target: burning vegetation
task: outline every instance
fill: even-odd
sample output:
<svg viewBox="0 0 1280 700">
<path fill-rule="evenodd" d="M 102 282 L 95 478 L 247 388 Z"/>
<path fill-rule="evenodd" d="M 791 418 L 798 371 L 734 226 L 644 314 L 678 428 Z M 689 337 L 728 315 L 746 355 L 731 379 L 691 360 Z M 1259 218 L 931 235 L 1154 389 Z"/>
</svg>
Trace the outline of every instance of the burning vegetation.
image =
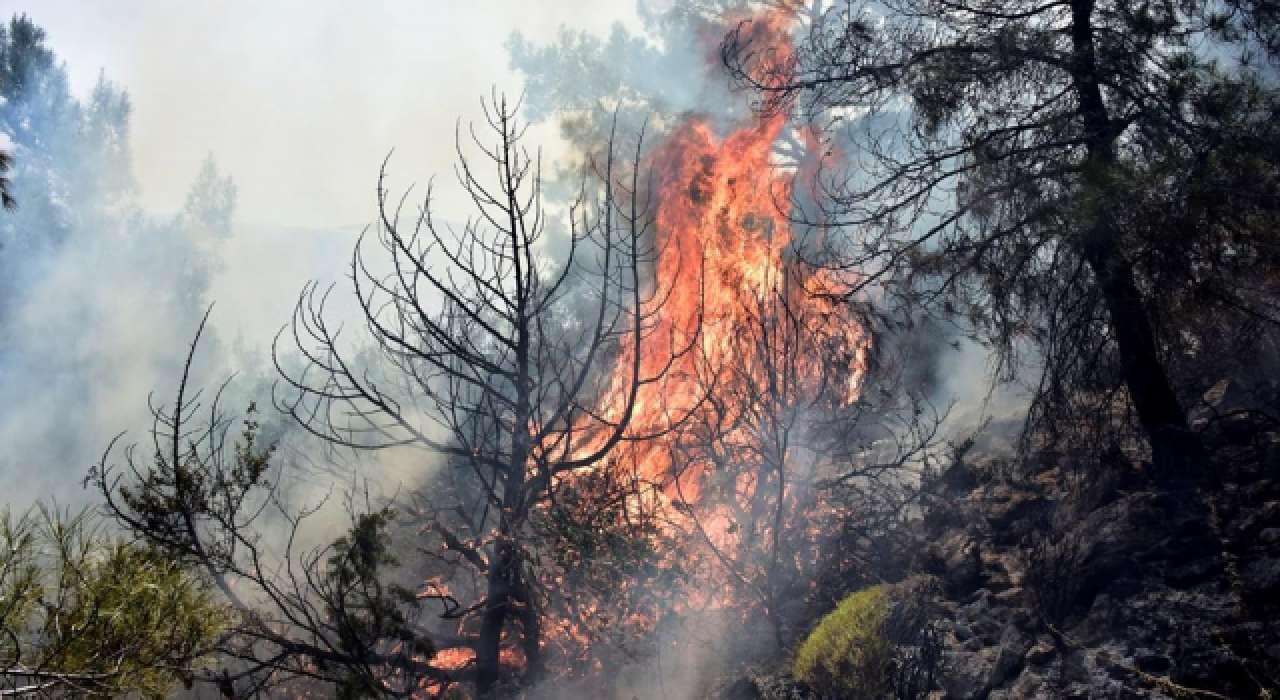
<svg viewBox="0 0 1280 700">
<path fill-rule="evenodd" d="M 417 200 L 391 186 L 389 158 L 377 179 L 377 217 L 351 253 L 350 278 L 363 325 L 354 339 L 328 306 L 333 289 L 308 285 L 276 341 L 273 407 L 326 458 L 395 454 L 415 471 L 393 498 L 347 493 L 348 531 L 338 538 L 314 535 L 324 504 L 299 504 L 287 486 L 292 463 L 250 412 L 242 425 L 193 379 L 202 321 L 171 405 L 154 405 L 150 445 L 107 457 L 88 475 L 109 515 L 218 619 L 154 685 L 180 680 L 230 699 L 269 695 L 431 698 L 987 698 L 1051 693 L 1272 697 L 1275 665 L 1277 607 L 1277 387 L 1240 357 L 1279 367 L 1274 314 L 1277 91 L 1271 74 L 1241 61 L 1231 72 L 1189 47 L 1193 36 L 1275 58 L 1275 14 L 1246 3 L 1192 3 L 1135 11 L 1124 3 L 901 2 L 868 4 L 781 1 L 722 5 L 683 0 L 663 17 L 697 36 L 710 73 L 725 76 L 751 108 L 676 110 L 631 133 L 626 98 L 575 133 L 583 154 L 570 196 L 529 143 L 521 103 L 493 93 L 481 124 L 458 132 L 457 180 L 472 209 L 462 225 L 443 221 L 432 186 Z M 939 359 L 948 343 L 986 350 L 998 382 L 1032 379 L 1014 431 L 949 424 Z M 23 667 L 0 674 L 65 694 L 114 679 L 95 670 Z M 1193 410 L 1214 352 L 1251 386 L 1233 393 L 1220 384 Z M 1125 617 L 1115 600 L 1141 605 L 1168 635 Z M 1247 288 L 1226 283 L 1249 270 L 1264 281 Z"/>
<path fill-rule="evenodd" d="M 260 564 L 265 552 L 244 534 L 267 504 L 291 518 L 280 499 L 260 497 L 271 452 L 258 452 L 249 432 L 230 466 L 220 452 L 229 423 L 217 412 L 190 446 L 174 437 L 191 432 L 192 399 L 181 392 L 172 410 L 157 410 L 158 459 L 151 465 L 130 461 L 145 481 L 124 487 L 105 465 L 94 477 L 117 516 L 145 533 L 164 521 L 167 546 L 202 564 L 221 585 L 249 613 L 257 600 L 276 601 L 277 610 L 237 652 L 243 662 L 226 684 L 269 684 L 287 657 L 297 673 L 361 692 L 442 695 L 462 685 L 489 696 L 515 677 L 529 683 L 608 677 L 611 668 L 692 649 L 673 629 L 707 625 L 723 634 L 763 639 L 770 653 L 780 653 L 802 629 L 796 605 L 841 560 L 827 528 L 901 509 L 902 499 L 842 501 L 847 490 L 907 492 L 931 435 L 915 409 L 905 423 L 918 429 L 887 451 L 888 423 L 862 424 L 873 343 L 867 317 L 833 296 L 854 281 L 847 275 L 804 266 L 784 203 L 820 160 L 789 168 L 778 165 L 777 143 L 797 126 L 777 115 L 719 129 L 708 116 L 684 116 L 651 145 L 636 139 L 627 162 L 616 128 L 589 164 L 578 196 L 570 204 L 568 253 L 554 262 L 541 251 L 548 222 L 539 157 L 525 150 L 518 106 L 495 95 L 486 112 L 489 141 L 471 132 L 479 161 L 464 155 L 457 172 L 478 216 L 457 228 L 435 221 L 431 191 L 411 215 L 384 185 L 379 187 L 379 222 L 369 234 L 382 259 L 358 245 L 350 266 L 375 358 L 342 345 L 324 310 L 328 292 L 310 287 L 300 301 L 287 339 L 305 360 L 301 370 L 278 364 L 284 382 L 276 406 L 316 437 L 343 449 L 421 448 L 441 465 L 406 501 L 393 521 L 391 511 L 357 516 L 352 534 L 307 560 L 309 577 L 282 583 Z M 413 528 L 423 558 L 412 567 L 419 582 L 383 580 L 400 561 L 384 543 L 394 521 Z M 788 21 L 778 12 L 757 36 L 786 40 Z"/>
</svg>

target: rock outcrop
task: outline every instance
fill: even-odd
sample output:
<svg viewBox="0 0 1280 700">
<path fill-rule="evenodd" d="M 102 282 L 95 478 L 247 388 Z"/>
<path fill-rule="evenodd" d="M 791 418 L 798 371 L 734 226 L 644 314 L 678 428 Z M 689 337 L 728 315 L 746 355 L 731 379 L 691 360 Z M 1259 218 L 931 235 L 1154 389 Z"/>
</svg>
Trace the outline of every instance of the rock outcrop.
<svg viewBox="0 0 1280 700">
<path fill-rule="evenodd" d="M 1277 405 L 1226 381 L 1210 391 L 1197 421 L 1213 456 L 1200 483 L 1174 490 L 1153 487 L 1144 472 L 1117 454 L 1101 463 L 1073 464 L 1066 458 L 1013 478 L 978 478 L 967 464 L 957 463 L 934 486 L 923 528 L 928 545 L 921 568 L 940 582 L 933 603 L 944 649 L 940 695 L 957 700 L 1033 698 L 1272 698 L 1280 689 L 1280 457 L 1280 428 L 1265 409 Z"/>
<path fill-rule="evenodd" d="M 1191 418 L 1211 454 L 1196 482 L 1174 487 L 1153 478 L 1148 467 L 1131 462 L 1120 449 L 1076 455 L 1040 455 L 1034 460 L 997 459 L 981 444 L 926 485 L 920 518 L 912 529 L 919 554 L 894 588 L 896 604 L 926 611 L 937 667 L 929 669 L 936 686 L 900 700 L 972 700 L 1172 698 L 1280 698 L 1280 380 L 1246 386 L 1227 380 L 1212 386 Z M 753 672 L 724 697 L 798 700 L 816 697 L 779 667 L 772 673 Z"/>
</svg>

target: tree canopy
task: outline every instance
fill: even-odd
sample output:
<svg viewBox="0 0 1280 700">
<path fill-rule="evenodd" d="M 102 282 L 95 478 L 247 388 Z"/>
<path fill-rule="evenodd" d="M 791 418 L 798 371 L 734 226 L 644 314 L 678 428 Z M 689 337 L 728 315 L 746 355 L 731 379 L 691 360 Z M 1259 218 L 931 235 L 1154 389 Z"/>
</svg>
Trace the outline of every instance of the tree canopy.
<svg viewBox="0 0 1280 700">
<path fill-rule="evenodd" d="M 877 288 L 903 308 L 930 307 L 966 322 L 1011 370 L 1029 341 L 1044 359 L 1037 408 L 1048 412 L 1101 387 L 1115 376 L 1150 443 L 1158 466 L 1177 471 L 1200 454 L 1171 376 L 1180 333 L 1192 327 L 1178 317 L 1191 301 L 1244 319 L 1276 321 L 1275 311 L 1246 275 L 1276 268 L 1272 212 L 1276 198 L 1274 156 L 1277 95 L 1268 67 L 1274 29 L 1271 13 L 1261 6 L 1215 2 L 1130 3 L 1083 0 L 1024 2 L 893 0 L 883 3 L 843 2 L 828 10 L 794 50 L 752 41 L 741 27 L 723 41 L 722 58 L 739 85 L 756 91 L 761 111 L 827 114 L 841 126 L 849 163 L 822 178 L 822 196 L 800 218 L 826 234 L 815 264 L 860 272 L 862 279 L 846 296 Z M 1093 403 L 1089 411 L 1110 421 L 1117 410 Z M 1260 157 L 1236 162 L 1244 151 Z"/>
</svg>

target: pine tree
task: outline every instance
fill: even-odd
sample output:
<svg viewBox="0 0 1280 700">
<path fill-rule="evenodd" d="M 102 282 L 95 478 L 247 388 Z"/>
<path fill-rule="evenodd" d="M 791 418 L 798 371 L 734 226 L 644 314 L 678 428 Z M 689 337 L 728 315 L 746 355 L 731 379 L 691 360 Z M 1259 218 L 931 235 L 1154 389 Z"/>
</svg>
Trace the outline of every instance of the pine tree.
<svg viewBox="0 0 1280 700">
<path fill-rule="evenodd" d="M 903 308 L 929 307 L 963 321 L 995 350 L 1004 370 L 1012 370 L 1029 341 L 1039 347 L 1045 366 L 1034 416 L 1048 417 L 1086 389 L 1105 395 L 1108 372 L 1122 384 L 1159 467 L 1170 473 L 1185 473 L 1201 452 L 1171 378 L 1173 344 L 1181 330 L 1169 305 L 1192 291 L 1224 311 L 1276 321 L 1275 305 L 1242 286 L 1266 264 L 1275 270 L 1276 133 L 1277 95 L 1268 70 L 1275 24 L 1263 5 L 1195 0 L 1138 4 L 1104 0 L 892 0 L 882 3 L 841 2 L 793 50 L 751 42 L 741 27 L 722 43 L 722 57 L 739 85 L 757 91 L 765 111 L 792 110 L 835 118 L 848 135 L 849 169 L 825 178 L 821 209 L 802 217 L 831 233 L 816 264 L 861 270 L 864 280 L 849 296 L 877 288 Z M 1093 403 L 1094 418 L 1105 423 L 1115 410 Z M 1247 177 L 1234 177 L 1229 163 L 1246 164 Z"/>
</svg>

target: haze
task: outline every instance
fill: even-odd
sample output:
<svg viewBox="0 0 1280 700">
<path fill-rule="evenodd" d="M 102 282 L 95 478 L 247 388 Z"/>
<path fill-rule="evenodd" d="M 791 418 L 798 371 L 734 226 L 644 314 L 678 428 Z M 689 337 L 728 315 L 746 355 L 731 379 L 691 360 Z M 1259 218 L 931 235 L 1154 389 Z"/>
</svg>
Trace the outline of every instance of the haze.
<svg viewBox="0 0 1280 700">
<path fill-rule="evenodd" d="M 477 117 L 480 96 L 493 87 L 516 94 L 522 88 L 519 76 L 509 69 L 503 42 L 517 28 L 530 37 L 550 37 L 561 24 L 603 33 L 615 22 L 637 22 L 633 0 L 481 0 L 476 2 L 380 0 L 353 3 L 336 0 L 183 0 L 124 0 L 109 3 L 90 0 L 45 0 L 37 5 L 9 5 L 0 15 L 26 12 L 45 29 L 70 73 L 75 94 L 85 94 L 101 72 L 129 92 L 134 104 L 133 151 L 142 204 L 158 212 L 177 209 L 203 158 L 211 151 L 239 188 L 237 220 L 259 224 L 327 227 L 368 222 L 377 167 L 392 147 L 396 150 L 396 174 L 408 181 L 448 172 L 454 158 L 453 137 L 456 119 Z M 551 148 L 555 130 L 543 129 L 536 140 Z"/>
</svg>

